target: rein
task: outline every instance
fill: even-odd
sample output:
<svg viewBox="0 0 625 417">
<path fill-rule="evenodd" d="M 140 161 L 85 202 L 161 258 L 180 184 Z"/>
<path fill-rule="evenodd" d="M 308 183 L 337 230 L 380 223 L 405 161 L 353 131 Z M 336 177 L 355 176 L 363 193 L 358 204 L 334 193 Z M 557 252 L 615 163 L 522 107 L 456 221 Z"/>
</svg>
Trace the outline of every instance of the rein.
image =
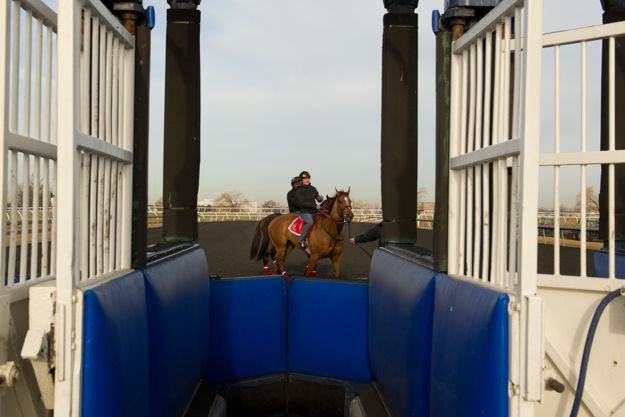
<svg viewBox="0 0 625 417">
<path fill-rule="evenodd" d="M 372 256 L 363 248 L 357 243 L 355 243 L 357 247 L 358 247 L 365 252 L 365 254 L 371 258 L 372 260 Z M 348 226 L 349 234 L 349 238 L 351 241 L 351 224 L 350 222 Z"/>
</svg>

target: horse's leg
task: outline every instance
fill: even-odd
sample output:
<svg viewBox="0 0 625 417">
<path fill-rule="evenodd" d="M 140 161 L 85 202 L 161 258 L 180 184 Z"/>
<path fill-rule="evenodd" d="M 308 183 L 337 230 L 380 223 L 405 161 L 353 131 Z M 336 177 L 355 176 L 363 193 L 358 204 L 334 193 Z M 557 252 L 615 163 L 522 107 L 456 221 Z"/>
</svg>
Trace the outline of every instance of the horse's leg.
<svg viewBox="0 0 625 417">
<path fill-rule="evenodd" d="M 279 268 L 278 261 L 280 261 L 280 266 L 282 263 L 279 258 L 281 253 L 284 253 L 285 248 L 274 245 L 274 250 L 276 251 L 276 255 L 275 259 L 273 263 L 272 275 L 277 275 L 281 274 L 281 269 L 280 271 L 281 265 Z M 288 241 L 287 244 L 288 246 Z"/>
<path fill-rule="evenodd" d="M 335 255 L 331 258 L 335 275 L 336 279 L 340 279 L 340 266 L 342 254 L 342 252 L 339 252 L 339 253 Z"/>
<path fill-rule="evenodd" d="M 306 273 L 305 276 L 308 277 L 312 277 L 313 271 L 316 271 L 316 265 L 319 259 L 319 255 L 316 253 L 314 253 L 310 256 L 308 265 L 306 269 Z"/>
<path fill-rule="evenodd" d="M 291 242 L 287 241 L 284 249 L 280 250 L 276 249 L 277 251 L 277 256 L 274 271 L 277 267 L 277 274 L 284 274 L 284 269 L 283 265 L 287 258 L 289 253 L 293 250 L 294 246 Z"/>
</svg>

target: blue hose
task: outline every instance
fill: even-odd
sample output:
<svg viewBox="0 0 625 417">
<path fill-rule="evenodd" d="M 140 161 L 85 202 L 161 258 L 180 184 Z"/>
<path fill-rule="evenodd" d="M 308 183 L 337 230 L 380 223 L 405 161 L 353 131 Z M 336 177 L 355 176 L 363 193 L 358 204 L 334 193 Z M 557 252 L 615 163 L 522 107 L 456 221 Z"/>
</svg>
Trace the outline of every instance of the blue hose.
<svg viewBox="0 0 625 417">
<path fill-rule="evenodd" d="M 596 310 L 590 325 L 583 353 L 576 393 L 574 402 L 570 417 L 577 417 L 584 389 L 587 370 L 590 353 L 595 333 L 601 316 L 607 305 L 613 300 L 621 295 L 625 295 L 622 288 L 608 294 L 600 303 Z"/>
</svg>

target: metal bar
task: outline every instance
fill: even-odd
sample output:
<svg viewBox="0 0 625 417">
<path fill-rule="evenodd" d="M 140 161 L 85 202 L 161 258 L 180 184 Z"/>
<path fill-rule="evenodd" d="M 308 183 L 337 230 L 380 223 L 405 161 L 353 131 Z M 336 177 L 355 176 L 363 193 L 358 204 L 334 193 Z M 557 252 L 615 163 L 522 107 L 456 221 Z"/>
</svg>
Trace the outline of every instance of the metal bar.
<svg viewBox="0 0 625 417">
<path fill-rule="evenodd" d="M 612 150 L 614 151 L 578 152 L 551 154 L 541 154 L 538 161 L 540 166 L 580 165 L 607 164 L 620 164 L 625 163 L 625 150 Z"/>
<path fill-rule="evenodd" d="M 125 69 L 125 48 L 120 43 L 118 52 L 119 54 L 119 73 L 118 80 L 119 78 L 118 97 L 119 102 L 118 107 L 118 132 L 117 145 L 123 149 L 123 138 L 124 132 L 123 128 L 124 112 L 125 105 L 124 107 L 123 93 L 125 90 L 125 78 L 124 73 Z"/>
<path fill-rule="evenodd" d="M 113 48 L 113 34 L 111 31 L 107 31 L 106 54 L 106 60 L 105 67 L 106 65 L 105 88 L 105 107 L 104 111 L 105 117 L 105 136 L 101 138 L 107 142 L 112 144 L 112 106 L 112 77 L 113 55 L 114 55 Z"/>
<path fill-rule="evenodd" d="M 116 200 L 117 204 L 116 215 L 116 236 L 115 269 L 116 271 L 121 269 L 121 263 L 122 247 L 121 243 L 122 235 L 123 202 L 122 194 L 123 190 L 122 175 L 122 164 L 118 162 L 116 176 L 117 174 L 117 196 Z"/>
<path fill-rule="evenodd" d="M 96 277 L 96 237 L 97 219 L 96 215 L 97 193 L 97 186 L 98 156 L 93 154 L 90 155 L 91 161 L 90 163 L 91 167 L 90 177 L 89 206 L 89 268 L 88 278 Z"/>
<path fill-rule="evenodd" d="M 500 285 L 499 266 L 499 254 L 500 250 L 499 229 L 500 206 L 499 199 L 500 193 L 499 188 L 499 158 L 493 162 L 493 188 L 494 192 L 493 199 L 493 211 L 491 219 L 493 240 L 491 248 L 491 270 L 490 272 L 491 282 L 496 285 Z M 495 33 L 495 57 L 494 92 L 492 138 L 492 144 L 491 148 L 499 142 L 500 106 L 501 84 L 501 47 L 502 25 L 497 23 Z"/>
<path fill-rule="evenodd" d="M 102 140 L 105 140 L 105 108 L 106 86 L 106 36 L 107 32 L 105 23 L 101 22 L 99 26 L 99 61 L 98 72 L 99 76 L 98 85 L 99 94 L 98 99 L 98 133 L 96 137 Z"/>
<path fill-rule="evenodd" d="M 104 174 L 103 197 L 103 273 L 105 274 L 109 272 L 109 260 L 110 238 L 110 221 L 111 189 L 111 163 L 110 159 L 105 159 L 104 164 Z"/>
<path fill-rule="evenodd" d="M 86 281 L 89 277 L 89 205 L 90 197 L 89 193 L 91 166 L 91 155 L 83 152 L 82 155 L 82 168 L 81 191 L 81 203 L 80 230 L 81 248 L 84 248 L 81 252 L 81 281 Z"/>
<path fill-rule="evenodd" d="M 27 269 L 28 245 L 29 223 L 29 216 L 30 192 L 29 188 L 30 170 L 30 158 L 28 154 L 23 154 L 22 174 L 22 204 L 21 235 L 20 246 L 21 244 L 20 259 L 19 282 L 21 283 L 26 281 Z"/>
<path fill-rule="evenodd" d="M 606 24 L 586 27 L 573 30 L 561 31 L 552 33 L 544 34 L 542 43 L 544 48 L 559 45 L 564 45 L 605 39 L 611 37 L 620 37 L 625 35 L 625 22 L 617 22 Z"/>
<path fill-rule="evenodd" d="M 449 183 L 448 196 L 449 200 L 448 217 L 449 221 L 448 226 L 448 242 L 450 242 L 448 249 L 448 274 L 459 274 L 459 248 L 458 239 L 459 233 L 460 211 L 459 190 L 461 173 L 457 170 L 449 170 Z M 461 99 L 463 57 L 451 53 L 450 109 L 449 156 L 451 158 L 459 154 L 459 136 L 462 130 L 458 121 L 461 117 L 462 107 Z"/>
<path fill-rule="evenodd" d="M 16 1 L 13 4 L 13 33 L 12 40 L 13 38 L 12 75 L 12 85 L 11 92 L 12 96 L 11 113 L 11 125 L 10 132 L 18 132 L 18 116 L 19 94 L 19 73 L 20 51 L 20 13 L 21 11 L 20 2 Z"/>
<path fill-rule="evenodd" d="M 118 145 L 118 98 L 119 94 L 118 90 L 119 86 L 119 79 L 118 81 L 119 73 L 119 40 L 116 36 L 113 41 L 113 45 L 112 82 L 112 107 L 111 111 L 112 123 L 111 121 L 112 129 L 112 138 L 111 143 L 116 146 Z"/>
<path fill-rule="evenodd" d="M 34 157 L 33 182 L 33 193 L 31 237 L 31 279 L 36 279 L 37 275 L 39 258 L 38 254 L 39 232 L 38 233 L 39 225 L 39 206 L 40 174 L 40 161 L 39 157 Z M 47 232 L 42 229 L 42 234 Z"/>
<path fill-rule="evenodd" d="M 508 289 L 514 289 L 516 285 L 516 275 L 517 267 L 516 263 L 517 259 L 517 216 L 519 203 L 518 200 L 518 155 L 512 158 L 513 166 L 512 164 L 511 185 L 510 219 L 509 248 L 509 275 Z"/>
<path fill-rule="evenodd" d="M 123 177 L 122 191 L 123 211 L 120 210 L 122 218 L 122 230 L 120 234 L 122 255 L 121 253 L 120 265 L 122 269 L 127 269 L 131 268 L 132 230 L 132 186 L 133 180 L 132 163 L 122 165 Z M 127 151 L 132 152 L 133 144 L 134 114 L 134 99 L 135 53 L 134 49 L 127 49 L 125 52 L 125 60 L 124 81 L 126 88 L 124 91 L 124 110 L 125 108 L 123 123 L 124 132 L 122 146 Z M 132 162 L 132 153 L 129 158 Z"/>
<path fill-rule="evenodd" d="M 609 132 L 609 151 L 615 151 L 616 135 L 616 122 L 615 117 L 616 109 L 616 100 L 615 96 L 616 86 L 616 80 L 615 69 L 616 65 L 615 48 L 615 38 L 610 36 L 609 41 Z M 609 245 L 609 278 L 615 278 L 615 185 L 615 167 L 613 163 L 609 165 L 608 179 L 609 201 L 608 205 L 609 209 L 608 239 Z"/>
<path fill-rule="evenodd" d="M 487 163 L 482 165 L 483 184 L 482 190 L 483 194 L 483 228 L 482 271 L 482 280 L 486 282 L 491 280 L 490 271 L 490 225 L 491 221 L 490 210 L 490 164 Z M 491 124 L 491 93 L 492 59 L 492 33 L 489 31 L 486 36 L 485 55 L 485 74 L 484 113 L 484 123 L 483 136 L 484 134 L 483 144 L 486 149 L 491 146 L 490 140 Z"/>
<path fill-rule="evenodd" d="M 99 68 L 98 61 L 99 56 L 97 52 L 99 49 L 99 16 L 94 16 L 92 20 L 91 30 L 92 30 L 91 62 L 91 127 L 90 131 L 92 136 L 97 136 L 98 132 L 98 93 L 99 95 L 98 73 L 97 68 Z M 91 165 L 93 170 L 95 166 L 93 160 Z"/>
<path fill-rule="evenodd" d="M 79 133 L 78 132 L 76 141 L 78 149 L 84 150 L 90 153 L 110 158 L 121 162 L 128 163 L 132 163 L 132 152 L 104 141 L 105 140 L 100 140 L 90 135 Z"/>
<path fill-rule="evenodd" d="M 560 275 L 560 256 L 559 239 L 556 237 L 560 235 L 560 221 L 559 217 L 560 213 L 560 167 L 555 165 L 554 170 L 554 223 L 555 227 L 554 236 L 554 275 Z M 555 72 L 554 77 L 555 99 L 555 112 L 554 151 L 555 155 L 560 153 L 560 120 L 560 46 L 555 46 L 554 57 L 554 64 Z"/>
<path fill-rule="evenodd" d="M 43 21 L 39 18 L 37 18 L 36 39 L 36 57 L 35 70 L 36 74 L 35 79 L 35 103 L 34 138 L 40 141 L 41 135 L 41 98 L 42 88 L 41 84 L 42 76 L 42 55 Z"/>
<path fill-rule="evenodd" d="M 89 87 L 91 51 L 91 31 L 92 27 L 91 12 L 90 8 L 87 7 L 83 9 L 83 50 L 81 64 L 81 80 L 80 95 L 81 125 L 80 130 L 84 133 L 89 133 L 89 127 L 90 117 L 89 112 L 90 108 Z"/>
<path fill-rule="evenodd" d="M 474 277 L 473 272 L 473 254 L 475 250 L 473 238 L 475 225 L 474 221 L 475 217 L 475 208 L 473 203 L 474 191 L 475 193 L 474 178 L 475 171 L 474 167 L 467 167 L 467 188 L 466 241 L 465 245 L 466 249 L 466 275 Z M 467 152 L 471 152 L 475 150 L 475 141 L 476 93 L 476 64 L 477 47 L 475 43 L 470 46 L 470 70 L 469 91 L 469 120 Z"/>
<path fill-rule="evenodd" d="M 10 29 L 11 15 L 11 3 L 5 1 L 0 7 L 0 37 L 0 45 L 3 50 L 0 53 L 0 150 L 2 154 L 0 157 L 0 183 L 3 191 L 0 197 L 0 218 L 4 219 L 5 215 L 8 216 L 7 210 L 8 170 L 9 165 L 8 152 L 5 142 L 5 134 L 9 131 L 10 91 L 10 61 L 11 35 Z M 6 244 L 0 245 L 0 258 L 3 260 L 0 264 L 0 277 L 6 277 L 6 253 L 7 249 Z M 6 236 L 7 226 L 6 221 L 2 222 L 2 233 Z M 0 295 L 5 293 L 5 285 L 3 281 L 0 284 Z M 7 276 L 7 282 L 11 280 Z"/>
<path fill-rule="evenodd" d="M 587 256 L 586 215 L 587 217 L 586 209 L 587 165 L 581 165 L 581 171 L 580 178 L 581 188 L 580 197 L 581 195 L 580 216 L 581 229 L 580 236 L 580 276 L 584 278 L 587 277 Z M 581 42 L 581 153 L 585 153 L 587 148 L 587 58 L 587 42 Z"/>
<path fill-rule="evenodd" d="M 48 26 L 47 28 L 46 41 L 46 84 L 44 121 L 43 141 L 46 143 L 50 143 L 51 139 L 51 120 L 52 98 L 52 32 L 53 34 L 52 27 Z"/>
<path fill-rule="evenodd" d="M 56 160 L 57 156 L 57 147 L 44 141 L 42 141 L 7 131 L 5 139 L 7 149 L 25 153 L 42 157 Z"/>
<path fill-rule="evenodd" d="M 110 243 L 109 252 L 109 263 L 108 268 L 110 272 L 115 271 L 115 262 L 117 243 L 116 245 L 117 233 L 117 204 L 118 196 L 117 183 L 118 161 L 111 161 L 110 178 L 111 183 L 110 188 L 110 206 L 109 225 L 110 235 L 109 239 Z"/>
<path fill-rule="evenodd" d="M 458 169 L 467 168 L 478 164 L 485 163 L 502 159 L 519 154 L 520 152 L 521 141 L 518 139 L 514 139 L 489 146 L 479 150 L 474 151 L 458 157 L 451 158 L 450 163 L 450 169 Z M 625 155 L 625 150 L 623 154 Z"/>
<path fill-rule="evenodd" d="M 515 12 L 511 9 L 514 7 L 521 6 L 526 2 L 523 0 L 504 0 L 500 3 L 483 18 L 478 22 L 457 41 L 454 46 L 453 53 L 457 54 L 465 50 L 478 38 L 484 35 L 484 33 L 495 28 L 496 26 L 500 24 L 504 17 L 509 17 Z"/>
<path fill-rule="evenodd" d="M 478 165 L 474 168 L 474 190 L 475 194 L 474 217 L 474 231 L 473 254 L 473 272 L 472 274 L 474 278 L 483 278 L 480 269 L 480 261 L 482 249 L 480 245 L 483 233 L 482 208 L 481 204 L 482 200 L 481 184 L 482 180 L 482 167 Z M 479 38 L 477 42 L 476 55 L 477 66 L 476 70 L 476 86 L 477 94 L 476 98 L 475 135 L 475 144 L 474 149 L 480 149 L 482 146 L 482 115 L 483 105 L 482 101 L 483 97 L 483 47 L 484 39 Z"/>
<path fill-rule="evenodd" d="M 17 237 L 17 174 L 18 156 L 17 152 L 13 151 L 11 153 L 11 193 L 10 240 L 7 276 L 8 276 L 8 281 L 7 283 L 9 288 L 13 286 L 16 269 Z"/>
<path fill-rule="evenodd" d="M 514 58 L 515 62 L 513 92 L 512 128 L 512 132 L 511 137 L 517 137 L 520 135 L 519 128 L 519 122 L 520 114 L 519 114 L 520 98 L 521 63 L 522 59 L 520 51 L 514 50 Z M 514 20 L 516 29 L 515 33 L 515 37 L 521 38 L 520 28 L 521 20 L 521 8 L 515 8 Z"/>
<path fill-rule="evenodd" d="M 459 234 L 458 243 L 459 247 L 458 256 L 458 274 L 462 275 L 466 275 L 465 262 L 466 247 L 465 243 L 466 229 L 466 194 L 467 174 L 466 169 L 462 169 L 460 175 L 460 203 Z M 461 88 L 462 99 L 461 104 L 460 140 L 459 145 L 459 155 L 466 154 L 466 141 L 467 111 L 466 107 L 467 99 L 467 93 L 469 85 L 468 72 L 468 66 L 469 62 L 468 55 L 469 51 L 465 50 L 463 53 Z"/>
</svg>

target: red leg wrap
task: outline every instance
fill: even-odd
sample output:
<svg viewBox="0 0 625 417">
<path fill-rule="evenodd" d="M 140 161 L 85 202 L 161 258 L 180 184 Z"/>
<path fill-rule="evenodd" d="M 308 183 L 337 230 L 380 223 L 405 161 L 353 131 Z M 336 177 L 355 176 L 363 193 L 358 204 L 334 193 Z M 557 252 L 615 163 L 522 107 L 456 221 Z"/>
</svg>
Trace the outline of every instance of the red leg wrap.
<svg viewBox="0 0 625 417">
<path fill-rule="evenodd" d="M 312 276 L 312 277 L 316 277 L 316 269 L 313 269 Z"/>
<path fill-rule="evenodd" d="M 270 275 L 268 266 L 266 264 L 264 267 L 264 273 L 266 276 Z"/>
</svg>

